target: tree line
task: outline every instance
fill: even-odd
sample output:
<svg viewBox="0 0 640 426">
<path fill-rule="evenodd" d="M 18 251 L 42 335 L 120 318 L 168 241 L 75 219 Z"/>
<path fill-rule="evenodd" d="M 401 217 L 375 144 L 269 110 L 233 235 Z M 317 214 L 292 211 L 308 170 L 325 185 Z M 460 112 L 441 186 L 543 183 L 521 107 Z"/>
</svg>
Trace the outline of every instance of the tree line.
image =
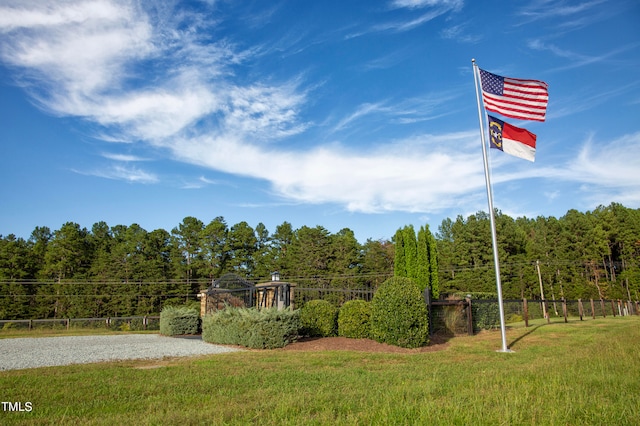
<svg viewBox="0 0 640 426">
<path fill-rule="evenodd" d="M 506 298 L 540 298 L 540 282 L 542 282 L 546 299 L 611 299 L 639 300 L 640 284 L 640 209 L 631 209 L 615 203 L 584 213 L 571 209 L 562 217 L 512 218 L 498 211 L 495 215 L 503 293 Z M 466 291 L 495 292 L 495 275 L 488 214 L 482 212 L 465 218 L 458 216 L 456 220 L 446 219 L 441 223 L 437 236 L 440 285 L 449 291 Z"/>
<path fill-rule="evenodd" d="M 360 244 L 348 227 L 333 234 L 322 226 L 294 228 L 286 221 L 270 233 L 262 222 L 253 227 L 245 221 L 229 226 L 223 217 L 217 217 L 207 224 L 194 217 L 187 217 L 171 231 L 160 229 L 148 231 L 136 224 L 111 226 L 100 221 L 88 229 L 69 221 L 57 230 L 37 226 L 27 240 L 14 235 L 0 236 L 0 319 L 26 318 L 124 316 L 158 313 L 163 305 L 195 300 L 195 295 L 225 273 L 232 272 L 254 282 L 267 281 L 273 271 L 302 287 L 374 289 L 392 275 L 411 277 L 441 296 L 457 292 L 496 292 L 488 213 L 480 212 L 474 215 L 443 220 L 434 237 L 426 226 L 416 233 L 412 226 L 401 228 L 391 240 L 370 240 Z M 572 209 L 562 217 L 512 218 L 497 211 L 496 220 L 504 298 L 540 298 L 540 280 L 547 299 L 606 298 L 637 299 L 640 288 L 640 209 L 631 209 L 616 203 L 584 213 Z"/>
<path fill-rule="evenodd" d="M 158 313 L 164 304 L 184 303 L 195 299 L 198 292 L 226 273 L 235 273 L 252 282 L 270 281 L 271 272 L 278 271 L 281 276 L 302 286 L 325 288 L 375 288 L 393 273 L 393 246 L 392 242 L 369 240 L 360 245 L 352 230 L 346 228 L 334 234 L 321 226 L 294 228 L 286 220 L 271 234 L 261 222 L 253 228 L 245 221 L 229 226 L 223 217 L 217 217 L 207 224 L 194 217 L 185 217 L 181 223 L 170 231 L 159 229 L 148 232 L 137 224 L 109 226 L 104 222 L 98 222 L 89 230 L 69 221 L 53 232 L 48 227 L 36 227 L 27 240 L 10 235 L 0 238 L 0 319 L 28 318 L 125 316 Z"/>
</svg>

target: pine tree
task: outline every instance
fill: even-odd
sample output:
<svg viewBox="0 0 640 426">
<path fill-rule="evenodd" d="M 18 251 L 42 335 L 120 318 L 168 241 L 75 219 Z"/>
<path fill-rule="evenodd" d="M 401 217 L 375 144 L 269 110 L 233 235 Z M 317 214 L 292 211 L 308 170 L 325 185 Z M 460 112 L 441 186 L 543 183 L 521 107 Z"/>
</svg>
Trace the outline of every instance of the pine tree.
<svg viewBox="0 0 640 426">
<path fill-rule="evenodd" d="M 399 277 L 407 277 L 407 269 L 405 253 L 404 234 L 401 228 L 396 231 L 394 239 L 395 246 L 394 265 L 394 276 Z"/>
</svg>

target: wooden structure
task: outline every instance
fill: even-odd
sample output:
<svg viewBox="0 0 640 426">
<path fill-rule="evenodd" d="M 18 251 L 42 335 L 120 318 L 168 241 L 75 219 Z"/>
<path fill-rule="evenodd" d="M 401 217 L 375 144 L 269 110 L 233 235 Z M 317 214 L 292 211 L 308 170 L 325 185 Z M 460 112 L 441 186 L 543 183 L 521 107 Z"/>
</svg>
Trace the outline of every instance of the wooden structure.
<svg viewBox="0 0 640 426">
<path fill-rule="evenodd" d="M 208 313 L 230 306 L 239 307 L 276 308 L 280 310 L 293 306 L 295 284 L 287 282 L 280 281 L 277 273 L 272 274 L 272 281 L 261 283 L 255 285 L 235 274 L 228 273 L 214 281 L 209 288 L 200 292 L 200 313 L 202 317 Z"/>
</svg>

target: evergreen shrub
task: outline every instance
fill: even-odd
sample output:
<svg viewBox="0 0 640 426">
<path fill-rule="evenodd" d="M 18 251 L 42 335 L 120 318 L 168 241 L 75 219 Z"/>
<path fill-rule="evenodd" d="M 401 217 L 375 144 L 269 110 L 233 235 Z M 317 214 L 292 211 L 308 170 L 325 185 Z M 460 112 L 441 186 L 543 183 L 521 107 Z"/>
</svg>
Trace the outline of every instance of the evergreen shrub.
<svg viewBox="0 0 640 426">
<path fill-rule="evenodd" d="M 423 296 L 418 286 L 413 280 L 403 277 L 393 277 L 383 283 L 376 292 L 371 303 L 371 337 L 379 342 L 409 348 L 415 348 L 424 346 L 429 343 L 428 312 Z"/>
<path fill-rule="evenodd" d="M 363 300 L 352 300 L 344 303 L 338 313 L 338 335 L 343 337 L 354 338 L 368 338 L 370 333 L 371 304 Z"/>
<path fill-rule="evenodd" d="M 160 334 L 169 336 L 191 334 L 198 334 L 200 327 L 199 311 L 193 308 L 187 307 L 167 306 L 161 311 L 160 318 Z"/>
<path fill-rule="evenodd" d="M 218 344 L 241 345 L 249 348 L 268 349 L 283 347 L 297 339 L 301 326 L 299 316 L 299 312 L 288 309 L 278 311 L 276 308 L 264 309 L 227 307 L 204 317 L 202 324 L 202 337 L 205 342 Z"/>
<path fill-rule="evenodd" d="M 329 337 L 337 335 L 337 323 L 338 309 L 328 301 L 324 300 L 313 300 L 306 303 L 300 310 L 300 318 L 302 326 L 302 334 L 312 337 Z"/>
</svg>

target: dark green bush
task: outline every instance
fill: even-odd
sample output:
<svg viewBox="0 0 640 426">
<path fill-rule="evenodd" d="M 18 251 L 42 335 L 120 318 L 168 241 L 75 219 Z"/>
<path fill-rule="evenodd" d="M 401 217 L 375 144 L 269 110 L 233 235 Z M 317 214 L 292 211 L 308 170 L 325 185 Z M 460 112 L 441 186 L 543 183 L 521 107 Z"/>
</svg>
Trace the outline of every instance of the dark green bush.
<svg viewBox="0 0 640 426">
<path fill-rule="evenodd" d="M 160 334 L 169 336 L 191 334 L 198 334 L 200 327 L 199 311 L 193 308 L 185 307 L 167 306 L 161 311 L 160 318 Z"/>
<path fill-rule="evenodd" d="M 328 301 L 322 300 L 313 300 L 306 303 L 300 310 L 300 318 L 302 326 L 302 334 L 314 337 L 327 337 L 336 336 L 337 332 L 337 321 L 338 309 Z"/>
<path fill-rule="evenodd" d="M 239 345 L 251 348 L 268 349 L 283 347 L 297 339 L 301 325 L 299 317 L 299 311 L 270 309 L 240 308 L 228 307 L 208 315 L 203 319 L 202 334 L 203 340 L 210 343 L 222 344 Z"/>
<path fill-rule="evenodd" d="M 421 291 L 416 283 L 412 279 L 401 277 L 393 277 L 382 284 L 375 294 L 371 303 L 371 337 L 379 342 L 409 348 L 414 348 L 425 346 L 429 341 L 428 318 L 427 308 Z"/>
<path fill-rule="evenodd" d="M 339 310 L 338 317 L 338 335 L 341 336 L 351 338 L 368 338 L 370 334 L 370 326 L 371 304 L 363 300 L 352 300 L 344 303 Z"/>
</svg>

